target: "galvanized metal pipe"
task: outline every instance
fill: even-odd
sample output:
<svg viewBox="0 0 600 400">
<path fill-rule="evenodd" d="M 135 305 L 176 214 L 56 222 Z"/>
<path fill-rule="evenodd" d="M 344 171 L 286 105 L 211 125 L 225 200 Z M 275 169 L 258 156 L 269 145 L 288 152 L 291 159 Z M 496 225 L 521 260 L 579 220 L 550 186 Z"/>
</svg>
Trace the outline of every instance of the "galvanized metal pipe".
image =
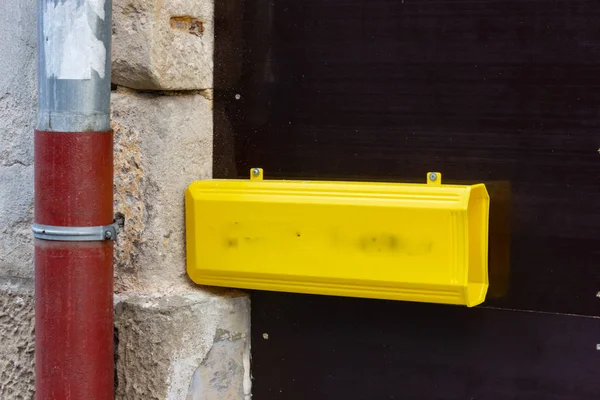
<svg viewBox="0 0 600 400">
<path fill-rule="evenodd" d="M 70 132 L 107 131 L 110 127 L 111 33 L 112 0 L 38 0 L 38 93 L 39 99 L 38 130 Z"/>
<path fill-rule="evenodd" d="M 114 371 L 113 352 L 113 247 L 114 231 L 110 226 L 113 220 L 113 135 L 110 129 L 110 86 L 111 0 L 38 0 L 38 76 L 39 110 L 37 129 L 35 133 L 35 206 L 34 226 L 35 244 L 36 356 L 36 400 L 76 399 L 112 400 Z"/>
</svg>

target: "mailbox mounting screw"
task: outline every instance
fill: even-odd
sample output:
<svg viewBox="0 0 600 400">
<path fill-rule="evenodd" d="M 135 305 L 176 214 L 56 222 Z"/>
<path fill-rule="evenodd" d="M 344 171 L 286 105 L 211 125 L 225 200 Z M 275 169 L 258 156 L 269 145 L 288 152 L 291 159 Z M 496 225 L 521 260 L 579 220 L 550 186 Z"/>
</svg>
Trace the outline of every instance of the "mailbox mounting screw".
<svg viewBox="0 0 600 400">
<path fill-rule="evenodd" d="M 433 173 L 430 173 L 429 177 L 431 181 L 436 181 L 437 179 L 437 174 L 435 172 L 431 172 Z"/>
<path fill-rule="evenodd" d="M 252 174 L 256 176 L 260 175 L 260 170 L 258 168 L 254 168 L 252 171 Z"/>
</svg>

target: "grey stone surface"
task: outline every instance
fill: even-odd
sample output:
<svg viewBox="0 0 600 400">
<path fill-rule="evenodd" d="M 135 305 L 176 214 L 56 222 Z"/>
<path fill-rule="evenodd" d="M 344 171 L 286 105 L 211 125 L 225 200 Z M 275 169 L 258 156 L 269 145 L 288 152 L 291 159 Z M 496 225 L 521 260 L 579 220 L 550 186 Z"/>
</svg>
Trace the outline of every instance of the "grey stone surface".
<svg viewBox="0 0 600 400">
<path fill-rule="evenodd" d="M 189 282 L 185 270 L 185 244 L 184 191 L 194 180 L 211 178 L 212 172 L 212 101 L 201 94 L 184 94 L 160 95 L 148 93 L 139 93 L 126 89 L 113 93 L 112 97 L 113 115 L 113 128 L 115 132 L 115 211 L 120 212 L 125 216 L 125 227 L 117 243 L 116 266 L 116 284 L 119 291 L 136 289 L 140 290 L 165 291 L 189 290 Z"/>
<path fill-rule="evenodd" d="M 24 278 L 32 277 L 33 273 L 31 237 L 30 228 L 33 204 L 33 135 L 36 113 L 36 90 L 35 79 L 36 57 L 36 0 L 24 0 L 22 1 L 0 1 L 0 79 L 0 276 L 10 276 Z"/>
<path fill-rule="evenodd" d="M 28 400 L 33 399 L 35 390 L 34 385 L 34 310 L 33 287 L 31 280 L 12 279 L 12 280 L 0 279 L 0 400 Z"/>
<path fill-rule="evenodd" d="M 233 400 L 250 399 L 250 322 L 249 318 L 250 306 L 248 297 L 234 291 L 206 292 L 194 292 L 166 295 L 123 295 L 116 307 L 115 322 L 118 333 L 116 398 L 120 400 L 131 399 L 164 400 Z"/>
<path fill-rule="evenodd" d="M 34 398 L 34 329 L 33 272 L 33 251 L 30 227 L 33 214 L 33 135 L 36 113 L 36 90 L 35 79 L 36 57 L 36 0 L 31 0 L 0 2 L 0 47 L 0 340 L 0 400 L 29 400 Z"/>
<path fill-rule="evenodd" d="M 113 74 L 112 81 L 116 84 L 135 89 L 156 90 L 196 90 L 213 88 L 213 74 L 214 30 L 213 17 L 214 3 L 210 0 L 113 0 Z"/>
</svg>

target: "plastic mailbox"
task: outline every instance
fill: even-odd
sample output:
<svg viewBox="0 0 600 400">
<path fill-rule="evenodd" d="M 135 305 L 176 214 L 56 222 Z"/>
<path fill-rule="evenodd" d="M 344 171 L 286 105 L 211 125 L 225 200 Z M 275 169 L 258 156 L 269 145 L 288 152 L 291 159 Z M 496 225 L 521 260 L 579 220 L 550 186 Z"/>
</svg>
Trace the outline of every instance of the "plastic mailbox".
<svg viewBox="0 0 600 400">
<path fill-rule="evenodd" d="M 262 180 L 262 170 L 253 169 L 250 180 L 209 180 L 193 182 L 186 191 L 187 271 L 192 280 L 198 284 L 264 290 L 455 304 L 474 306 L 484 301 L 488 286 L 487 258 L 489 197 L 484 185 L 442 185 L 440 173 L 429 173 L 426 184 Z"/>
</svg>

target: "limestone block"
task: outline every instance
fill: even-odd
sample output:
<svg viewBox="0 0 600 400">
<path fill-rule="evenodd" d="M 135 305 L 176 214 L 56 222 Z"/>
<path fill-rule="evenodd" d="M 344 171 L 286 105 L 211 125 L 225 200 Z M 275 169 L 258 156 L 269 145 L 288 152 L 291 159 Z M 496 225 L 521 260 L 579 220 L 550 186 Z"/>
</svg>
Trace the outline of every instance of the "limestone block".
<svg viewBox="0 0 600 400">
<path fill-rule="evenodd" d="M 187 290 L 189 283 L 185 270 L 185 242 L 184 191 L 194 180 L 211 178 L 212 172 L 212 118 L 211 101 L 201 94 L 161 96 L 150 93 L 138 93 L 127 90 L 120 90 L 112 95 L 113 127 L 115 134 L 115 211 L 124 214 L 125 226 L 119 237 L 115 248 L 116 258 L 116 291 L 146 288 L 143 290 Z"/>
<path fill-rule="evenodd" d="M 117 369 L 116 398 L 120 400 L 133 399 L 162 400 L 250 400 L 250 305 L 248 297 L 237 292 L 229 291 L 212 293 L 197 291 L 170 295 L 151 294 L 124 296 L 116 306 L 115 321 L 117 336 Z"/>
<path fill-rule="evenodd" d="M 33 400 L 35 390 L 34 377 L 34 303 L 32 282 L 24 280 L 16 280 L 0 282 L 0 399 L 7 400 Z"/>
<path fill-rule="evenodd" d="M 113 83 L 135 89 L 156 90 L 197 90 L 213 88 L 214 16 L 214 2 L 209 0 L 113 0 L 113 45 L 112 58 L 113 74 L 112 79 Z"/>
<path fill-rule="evenodd" d="M 29 278 L 33 276 L 33 243 L 31 229 L 33 214 L 33 165 L 14 164 L 9 166 L 0 166 L 0 180 L 1 184 L 0 195 L 0 276 L 9 276 L 23 278 Z"/>
</svg>

